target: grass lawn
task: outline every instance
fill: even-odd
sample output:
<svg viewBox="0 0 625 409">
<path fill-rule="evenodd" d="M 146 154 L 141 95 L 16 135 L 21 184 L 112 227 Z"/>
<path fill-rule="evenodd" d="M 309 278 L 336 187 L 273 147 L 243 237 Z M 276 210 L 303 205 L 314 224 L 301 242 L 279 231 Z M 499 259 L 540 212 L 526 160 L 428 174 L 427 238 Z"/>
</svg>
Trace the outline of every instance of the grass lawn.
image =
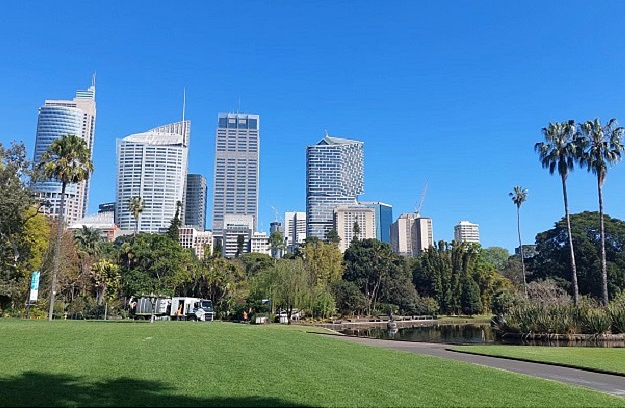
<svg viewBox="0 0 625 409">
<path fill-rule="evenodd" d="M 105 322 L 0 320 L 0 407 L 42 406 L 53 407 L 216 407 L 308 406 L 317 407 L 562 407 L 625 407 L 625 400 L 598 392 L 471 364 L 364 346 L 321 335 L 307 333 L 308 327 L 272 325 L 260 326 L 222 323 L 164 322 Z"/>
<path fill-rule="evenodd" d="M 625 348 L 601 348 L 579 347 L 549 347 L 527 346 L 503 346 L 495 345 L 493 346 L 473 346 L 451 347 L 452 350 L 468 352 L 491 356 L 513 358 L 527 360 L 536 362 L 562 364 L 575 367 L 587 369 L 593 369 L 613 373 L 625 375 Z"/>
</svg>

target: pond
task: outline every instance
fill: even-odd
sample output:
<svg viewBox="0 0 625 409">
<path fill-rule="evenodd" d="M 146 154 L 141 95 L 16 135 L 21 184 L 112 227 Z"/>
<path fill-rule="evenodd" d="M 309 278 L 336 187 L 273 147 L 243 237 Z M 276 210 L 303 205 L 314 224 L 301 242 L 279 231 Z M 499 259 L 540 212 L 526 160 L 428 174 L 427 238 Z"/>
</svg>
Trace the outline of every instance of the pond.
<svg viewBox="0 0 625 409">
<path fill-rule="evenodd" d="M 432 325 L 418 325 L 400 328 L 393 331 L 386 328 L 355 328 L 345 329 L 339 332 L 348 335 L 405 341 L 441 343 L 459 345 L 522 345 L 563 347 L 567 346 L 588 347 L 625 347 L 625 341 L 608 341 L 590 340 L 576 341 L 505 339 L 498 339 L 489 324 L 436 324 Z"/>
</svg>

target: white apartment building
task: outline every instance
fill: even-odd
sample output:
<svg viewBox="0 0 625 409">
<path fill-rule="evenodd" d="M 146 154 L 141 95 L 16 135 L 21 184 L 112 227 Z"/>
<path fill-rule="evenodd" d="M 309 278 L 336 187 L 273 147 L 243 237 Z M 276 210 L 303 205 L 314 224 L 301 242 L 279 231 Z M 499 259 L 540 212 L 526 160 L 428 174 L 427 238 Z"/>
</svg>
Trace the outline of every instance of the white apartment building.
<svg viewBox="0 0 625 409">
<path fill-rule="evenodd" d="M 243 247 L 241 250 L 241 254 L 248 253 L 250 252 L 251 239 L 254 232 L 254 215 L 225 214 L 224 218 L 222 234 L 223 234 L 223 248 L 222 253 L 224 257 L 231 258 L 236 256 L 238 249 L 238 237 L 243 235 Z"/>
<path fill-rule="evenodd" d="M 201 259 L 207 254 L 209 255 L 212 251 L 212 244 L 213 238 L 212 231 L 207 231 L 199 230 L 193 226 L 184 226 L 179 229 L 179 243 L 184 248 L 189 248 L 193 249 L 197 257 Z"/>
<path fill-rule="evenodd" d="M 340 206 L 334 209 L 334 227 L 341 239 L 339 244 L 339 248 L 343 254 L 349 247 L 354 238 L 360 239 L 371 238 L 376 238 L 375 209 L 363 206 Z M 356 235 L 355 226 L 356 222 L 358 226 L 359 231 Z"/>
<path fill-rule="evenodd" d="M 431 218 L 421 217 L 416 213 L 404 213 L 390 226 L 390 237 L 392 250 L 397 254 L 409 257 L 417 256 L 430 247 L 434 245 L 432 222 Z"/>
<path fill-rule="evenodd" d="M 190 121 L 184 121 L 158 127 L 145 132 L 131 135 L 117 141 L 117 171 L 115 219 L 122 230 L 134 230 L 135 220 L 127 205 L 132 198 L 139 197 L 144 201 L 144 208 L 139 218 L 139 231 L 153 233 L 161 232 L 167 229 L 175 215 L 178 202 L 184 203 L 185 188 L 188 166 L 188 147 L 190 132 Z M 184 214 L 179 216 L 184 220 Z"/>
<path fill-rule="evenodd" d="M 271 255 L 271 248 L 269 240 L 269 237 L 266 232 L 254 232 L 250 240 L 250 253 L 259 253 L 269 255 Z"/>
<path fill-rule="evenodd" d="M 470 223 L 469 221 L 462 221 L 454 227 L 454 240 L 459 243 L 465 242 L 470 243 L 480 243 L 479 232 L 479 224 Z"/>
<path fill-rule="evenodd" d="M 300 212 L 294 211 L 292 212 L 285 212 L 284 221 L 284 235 L 286 243 L 286 249 L 288 253 L 294 252 L 297 246 L 305 244 L 306 234 L 306 212 Z"/>
<path fill-rule="evenodd" d="M 91 154 L 92 160 L 96 117 L 95 84 L 95 77 L 87 90 L 77 90 L 74 100 L 46 100 L 39 110 L 36 138 L 34 152 L 34 163 L 38 164 L 52 142 L 65 135 L 71 134 L 79 137 L 84 140 Z M 64 211 L 66 223 L 72 224 L 86 216 L 88 207 L 90 179 L 81 182 L 68 185 L 65 194 L 65 206 Z M 61 193 L 62 186 L 60 182 L 53 180 L 49 180 L 36 183 L 32 186 L 38 198 L 45 200 L 49 204 L 42 207 L 42 211 L 49 216 L 58 216 L 60 211 Z"/>
</svg>

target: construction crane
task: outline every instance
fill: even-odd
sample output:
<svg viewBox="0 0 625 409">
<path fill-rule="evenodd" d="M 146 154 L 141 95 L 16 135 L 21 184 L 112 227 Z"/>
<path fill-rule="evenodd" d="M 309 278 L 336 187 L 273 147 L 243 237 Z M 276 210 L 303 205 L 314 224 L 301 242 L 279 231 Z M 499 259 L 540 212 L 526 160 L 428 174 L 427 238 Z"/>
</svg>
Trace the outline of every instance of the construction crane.
<svg viewBox="0 0 625 409">
<path fill-rule="evenodd" d="M 278 222 L 280 218 L 280 220 L 283 220 L 282 217 L 279 216 L 279 212 L 278 211 L 274 206 L 270 205 L 270 206 L 274 211 L 275 218 L 274 221 L 277 222 Z"/>
<path fill-rule="evenodd" d="M 427 190 L 428 185 L 428 181 L 426 179 L 426 183 L 419 201 L 417 207 L 415 211 L 417 217 L 420 217 L 420 212 Z"/>
</svg>

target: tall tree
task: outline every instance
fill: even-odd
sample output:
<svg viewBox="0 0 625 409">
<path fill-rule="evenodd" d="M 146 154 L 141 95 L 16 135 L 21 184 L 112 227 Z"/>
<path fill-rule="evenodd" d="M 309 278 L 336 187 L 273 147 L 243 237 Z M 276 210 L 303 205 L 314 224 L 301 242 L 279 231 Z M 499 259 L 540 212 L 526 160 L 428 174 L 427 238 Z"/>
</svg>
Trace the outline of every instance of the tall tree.
<svg viewBox="0 0 625 409">
<path fill-rule="evenodd" d="M 285 247 L 284 238 L 281 232 L 277 230 L 270 234 L 269 240 L 271 251 L 272 257 L 277 258 L 282 258 L 283 252 Z"/>
<path fill-rule="evenodd" d="M 57 277 L 59 267 L 60 247 L 64 229 L 65 195 L 67 186 L 72 183 L 78 183 L 88 179 L 93 170 L 93 165 L 91 159 L 91 154 L 86 142 L 76 135 L 65 135 L 60 138 L 52 142 L 48 149 L 41 157 L 41 162 L 38 166 L 43 172 L 45 177 L 49 179 L 54 179 L 61 182 L 61 199 L 60 203 L 57 233 L 57 239 L 55 243 L 55 255 L 52 280 L 49 313 L 49 320 L 53 320 L 53 310 L 56 292 Z"/>
<path fill-rule="evenodd" d="M 43 253 L 47 250 L 49 226 L 43 215 L 37 212 L 41 204 L 36 201 L 34 196 L 28 187 L 27 180 L 32 172 L 32 166 L 26 158 L 26 151 L 23 143 L 13 142 L 10 147 L 4 147 L 0 142 L 0 295 L 0 309 L 6 304 L 14 308 L 18 301 L 22 302 L 28 289 L 29 274 L 41 268 Z"/>
<path fill-rule="evenodd" d="M 177 242 L 179 241 L 179 230 L 181 226 L 180 212 L 182 207 L 181 201 L 176 201 L 176 210 L 174 218 L 171 221 L 170 225 L 168 229 L 167 234 L 171 239 Z"/>
<path fill-rule="evenodd" d="M 523 281 L 523 285 L 525 298 L 528 298 L 524 258 L 523 250 L 520 227 L 520 208 L 522 204 L 527 200 L 528 190 L 523 188 L 520 186 L 515 186 L 512 191 L 509 195 L 512 199 L 517 208 L 517 228 L 519 244 L 520 255 L 522 268 Z"/>
<path fill-rule="evenodd" d="M 338 246 L 341 240 L 341 238 L 338 234 L 338 233 L 335 229 L 331 229 L 326 233 L 325 242 L 334 244 Z"/>
<path fill-rule="evenodd" d="M 572 282 L 575 304 L 579 303 L 579 291 L 577 279 L 577 271 L 572 237 L 568 204 L 568 198 L 566 186 L 566 180 L 571 170 L 573 170 L 575 161 L 579 156 L 578 152 L 580 148 L 576 140 L 575 123 L 572 119 L 567 122 L 557 123 L 549 123 L 548 127 L 541 129 L 546 142 L 540 142 L 535 144 L 535 150 L 538 152 L 542 167 L 548 169 L 550 174 L 554 174 L 556 170 L 561 177 L 565 211 L 565 215 L 567 223 L 568 239 Z"/>
<path fill-rule="evenodd" d="M 135 227 L 133 235 L 135 237 L 138 232 L 139 224 L 139 220 L 140 216 L 144 209 L 144 201 L 139 197 L 132 197 L 128 203 L 128 207 L 133 216 L 135 220 Z"/>
<path fill-rule="evenodd" d="M 601 254 L 599 231 L 599 212 L 584 212 L 570 215 L 570 219 L 573 239 L 578 253 L 577 268 L 580 294 L 592 296 L 600 300 L 603 294 L 601 278 L 597 273 L 601 268 Z M 568 257 L 566 245 L 568 238 L 566 222 L 564 218 L 556 222 L 554 228 L 537 234 L 536 239 L 537 250 L 535 256 L 528 259 L 533 273 L 532 280 L 552 278 L 565 288 L 570 287 L 570 277 L 567 266 L 568 262 Z M 604 213 L 605 236 L 609 294 L 613 296 L 625 289 L 625 222 L 611 217 Z"/>
<path fill-rule="evenodd" d="M 618 126 L 616 119 L 612 119 L 604 126 L 601 125 L 600 121 L 597 117 L 594 121 L 588 121 L 580 125 L 580 130 L 581 138 L 579 138 L 583 151 L 579 156 L 581 165 L 586 167 L 589 172 L 591 172 L 597 176 L 597 182 L 599 205 L 600 231 L 601 247 L 601 274 L 603 290 L 602 299 L 605 306 L 609 301 L 606 257 L 605 246 L 605 234 L 603 216 L 603 205 L 602 188 L 606 178 L 608 169 L 608 165 L 613 165 L 619 161 L 622 153 L 625 148 L 622 142 L 624 128 Z"/>
</svg>

